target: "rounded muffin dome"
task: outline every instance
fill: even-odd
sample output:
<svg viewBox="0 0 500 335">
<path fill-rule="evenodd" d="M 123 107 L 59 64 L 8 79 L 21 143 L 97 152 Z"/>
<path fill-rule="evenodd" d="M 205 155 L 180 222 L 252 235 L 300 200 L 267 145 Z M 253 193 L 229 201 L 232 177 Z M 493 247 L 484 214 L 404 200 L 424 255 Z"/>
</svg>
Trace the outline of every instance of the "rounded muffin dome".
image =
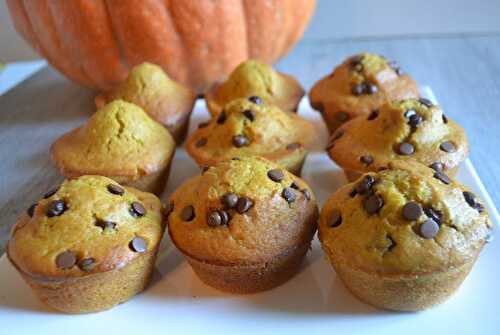
<svg viewBox="0 0 500 335">
<path fill-rule="evenodd" d="M 375 171 L 385 166 L 395 159 L 408 160 L 414 160 L 427 166 L 431 166 L 437 171 L 446 171 L 453 175 L 457 167 L 468 156 L 468 143 L 464 130 L 454 122 L 445 116 L 439 106 L 433 105 L 429 100 L 421 98 L 395 101 L 383 105 L 380 109 L 372 111 L 368 116 L 355 119 L 341 126 L 332 136 L 327 150 L 331 158 L 340 166 L 348 171 L 362 172 Z"/>
<path fill-rule="evenodd" d="M 379 55 L 368 53 L 363 53 L 350 57 L 334 69 L 333 73 L 315 83 L 308 95 L 313 108 L 321 112 L 330 132 L 334 131 L 343 123 L 358 116 L 367 115 L 373 110 L 378 108 L 383 104 L 390 101 L 411 98 L 415 98 L 419 96 L 417 85 L 410 76 L 404 74 L 398 64 Z"/>
</svg>

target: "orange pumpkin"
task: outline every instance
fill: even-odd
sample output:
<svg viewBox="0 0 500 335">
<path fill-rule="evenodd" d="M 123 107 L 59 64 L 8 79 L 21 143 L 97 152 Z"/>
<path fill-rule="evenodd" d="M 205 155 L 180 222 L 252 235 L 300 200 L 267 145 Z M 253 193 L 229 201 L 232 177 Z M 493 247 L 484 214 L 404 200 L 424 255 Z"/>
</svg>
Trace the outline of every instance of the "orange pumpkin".
<svg viewBox="0 0 500 335">
<path fill-rule="evenodd" d="M 34 1 L 8 0 L 8 6 L 16 29 L 38 53 L 47 59 L 49 63 L 72 80 L 87 86 L 107 91 L 125 79 L 130 68 L 140 63 L 147 61 L 158 64 L 174 79 L 189 86 L 197 92 L 203 92 L 212 84 L 223 79 L 240 63 L 250 57 L 271 64 L 285 54 L 301 36 L 314 10 L 315 0 L 91 0 L 38 0 Z"/>
</svg>

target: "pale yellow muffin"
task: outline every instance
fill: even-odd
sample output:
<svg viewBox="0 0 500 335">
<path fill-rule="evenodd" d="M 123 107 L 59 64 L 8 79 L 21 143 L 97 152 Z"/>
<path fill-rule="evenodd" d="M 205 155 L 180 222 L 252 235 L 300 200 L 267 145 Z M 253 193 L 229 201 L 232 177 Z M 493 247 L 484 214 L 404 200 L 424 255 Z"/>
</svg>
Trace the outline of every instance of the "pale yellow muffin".
<svg viewBox="0 0 500 335">
<path fill-rule="evenodd" d="M 120 100 L 116 100 L 101 108 L 89 119 L 87 123 L 65 134 L 55 141 L 51 148 L 51 156 L 61 174 L 67 178 L 73 178 L 83 175 L 100 175 L 109 177 L 120 183 L 158 194 L 163 191 L 170 171 L 170 163 L 175 150 L 175 142 L 167 130 L 151 118 L 139 106 Z"/>
<path fill-rule="evenodd" d="M 281 111 L 277 106 L 264 103 L 257 103 L 245 98 L 232 101 L 226 105 L 223 110 L 216 118 L 212 118 L 208 124 L 194 132 L 187 140 L 186 149 L 200 166 L 211 166 L 236 156 L 240 157 L 252 155 L 264 157 L 281 165 L 293 173 L 299 175 L 307 153 L 306 145 L 314 141 L 315 136 L 312 124 L 293 113 Z"/>
<path fill-rule="evenodd" d="M 334 69 L 333 73 L 316 82 L 309 93 L 310 102 L 312 107 L 322 113 L 323 118 L 330 132 L 333 133 L 341 124 L 358 116 L 367 116 L 374 110 L 378 108 L 383 104 L 390 101 L 411 98 L 415 98 L 419 96 L 417 85 L 410 76 L 402 73 L 398 64 L 390 61 L 379 55 L 368 53 L 363 53 L 350 57 Z"/>
<path fill-rule="evenodd" d="M 275 71 L 272 67 L 256 60 L 248 60 L 237 66 L 225 82 L 214 85 L 205 95 L 207 107 L 212 115 L 216 115 L 223 109 L 226 104 L 235 99 L 242 98 L 250 98 L 256 101 L 262 101 L 276 105 L 282 110 L 290 112 L 296 112 L 298 105 L 304 94 L 304 91 L 299 82 L 293 77 L 289 75 Z"/>
<path fill-rule="evenodd" d="M 176 190 L 169 200 L 168 230 L 172 241 L 185 256 L 195 272 L 203 282 L 220 290 L 238 293 L 248 293 L 266 290 L 282 284 L 290 278 L 298 271 L 316 230 L 318 211 L 315 198 L 311 190 L 304 181 L 271 162 L 259 157 L 247 157 L 222 162 L 208 169 L 201 175 L 191 178 Z"/>
<path fill-rule="evenodd" d="M 132 68 L 126 80 L 111 91 L 101 93 L 95 98 L 95 102 L 98 108 L 102 107 L 106 104 L 114 100 L 121 99 L 139 106 L 143 108 L 152 118 L 166 127 L 172 135 L 178 144 L 182 143 L 187 133 L 190 117 L 196 98 L 196 94 L 187 87 L 172 80 L 163 70 L 160 66 L 145 62 Z"/>
<path fill-rule="evenodd" d="M 42 301 L 53 308 L 69 313 L 82 313 L 99 311 L 110 308 L 129 299 L 146 287 L 152 272 L 158 247 L 164 231 L 160 200 L 153 195 L 132 188 L 122 187 L 111 179 L 99 176 L 83 176 L 76 179 L 66 181 L 56 190 L 47 195 L 20 217 L 11 234 L 7 249 L 7 255 L 12 263 Z"/>
<path fill-rule="evenodd" d="M 328 199 L 320 215 L 319 236 L 325 253 L 347 288 L 361 300 L 380 308 L 403 311 L 421 310 L 442 302 L 455 292 L 469 273 L 485 243 L 492 227 L 488 214 L 481 202 L 474 194 L 452 179 L 447 177 L 448 182 L 437 176 L 434 170 L 415 162 L 394 161 L 384 170 L 377 173 L 368 173 L 354 183 L 343 186 Z"/>
<path fill-rule="evenodd" d="M 332 135 L 327 150 L 330 156 L 345 172 L 350 181 L 357 179 L 362 173 L 379 170 L 395 159 L 408 160 L 413 160 L 433 168 L 437 171 L 443 171 L 452 176 L 456 173 L 458 167 L 467 157 L 469 150 L 467 138 L 463 129 L 450 119 L 445 116 L 439 106 L 433 105 L 429 100 L 420 98 L 388 102 L 366 117 L 359 117 L 344 124 Z"/>
</svg>

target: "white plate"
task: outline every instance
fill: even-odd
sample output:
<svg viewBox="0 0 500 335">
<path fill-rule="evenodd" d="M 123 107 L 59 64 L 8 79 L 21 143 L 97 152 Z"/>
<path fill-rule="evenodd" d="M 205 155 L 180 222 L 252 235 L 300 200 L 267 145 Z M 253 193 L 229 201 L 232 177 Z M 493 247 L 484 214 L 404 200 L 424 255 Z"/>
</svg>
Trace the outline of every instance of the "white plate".
<svg viewBox="0 0 500 335">
<path fill-rule="evenodd" d="M 244 333 L 301 334 L 323 330 L 333 334 L 362 333 L 404 334 L 470 333 L 479 334 L 498 333 L 497 327 L 500 323 L 498 308 L 500 293 L 498 289 L 500 246 L 497 242 L 487 245 L 473 270 L 457 293 L 445 303 L 426 311 L 417 313 L 395 313 L 378 310 L 359 301 L 347 292 L 322 254 L 317 238 L 299 274 L 282 286 L 267 292 L 250 295 L 232 295 L 219 292 L 201 283 L 179 253 L 171 244 L 166 233 L 163 250 L 160 255 L 152 283 L 148 289 L 128 302 L 104 312 L 84 315 L 67 315 L 58 313 L 41 304 L 4 256 L 0 260 L 0 334 L 56 334 L 70 332 L 74 334 L 94 334 L 103 332 L 125 334 L 181 333 L 185 334 L 206 333 Z M 303 100 L 299 113 L 317 125 L 320 136 L 317 146 L 310 154 L 304 167 L 303 177 L 311 186 L 321 203 L 339 186 L 346 182 L 341 172 L 322 151 L 327 139 L 327 134 L 318 114 L 311 110 L 307 102 Z M 498 223 L 498 214 L 475 171 L 470 161 L 466 161 L 458 175 L 459 180 L 474 190 L 484 201 L 494 221 Z M 177 151 L 166 195 L 189 176 L 199 173 L 199 169 L 182 149 Z M 193 118 L 191 132 L 200 121 L 209 117 L 203 105 L 198 103 Z M 429 97 L 433 98 L 431 91 L 423 88 Z"/>
</svg>

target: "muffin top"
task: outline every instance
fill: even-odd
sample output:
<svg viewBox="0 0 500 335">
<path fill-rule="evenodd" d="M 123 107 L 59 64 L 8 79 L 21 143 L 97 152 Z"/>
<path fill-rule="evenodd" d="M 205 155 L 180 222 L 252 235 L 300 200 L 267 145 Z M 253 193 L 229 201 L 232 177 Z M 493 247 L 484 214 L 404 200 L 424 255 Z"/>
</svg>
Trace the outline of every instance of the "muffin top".
<svg viewBox="0 0 500 335">
<path fill-rule="evenodd" d="M 242 157 L 220 163 L 186 182 L 170 197 L 168 223 L 169 233 L 173 241 L 182 252 L 199 260 L 220 264 L 245 264 L 260 263 L 296 247 L 309 243 L 316 229 L 317 207 L 315 198 L 311 190 L 304 181 L 269 161 L 259 157 Z"/>
<path fill-rule="evenodd" d="M 310 143 L 314 134 L 312 124 L 293 113 L 281 111 L 277 106 L 267 104 L 261 101 L 242 98 L 233 101 L 226 105 L 223 110 L 216 118 L 212 118 L 208 124 L 202 124 L 202 128 L 198 129 L 187 141 L 187 151 L 202 165 L 213 165 L 220 161 L 229 159 L 235 156 L 259 155 L 274 161 L 278 161 L 299 151 L 305 150 L 304 145 Z"/>
<path fill-rule="evenodd" d="M 360 115 L 368 114 L 374 109 L 378 108 L 387 101 L 419 97 L 418 89 L 415 82 L 407 75 L 403 74 L 398 64 L 394 61 L 390 61 L 379 55 L 368 53 L 363 53 L 350 57 L 339 66 L 334 69 L 333 73 L 317 82 L 310 91 L 309 95 L 312 107 L 324 113 L 331 114 L 332 120 L 341 123 Z"/>
<path fill-rule="evenodd" d="M 235 99 L 240 98 L 255 97 L 269 103 L 275 104 L 283 110 L 292 112 L 296 111 L 297 106 L 304 94 L 304 90 L 295 78 L 285 74 L 277 72 L 270 66 L 255 60 L 249 60 L 242 63 L 232 72 L 227 80 L 219 85 L 216 85 L 206 94 L 207 106 L 212 115 L 217 115 L 227 103 Z"/>
<path fill-rule="evenodd" d="M 32 206 L 22 215 L 13 229 L 8 245 L 8 255 L 15 265 L 25 273 L 40 278 L 55 279 L 66 277 L 80 277 L 88 274 L 107 271 L 123 267 L 144 253 L 153 252 L 160 241 L 164 230 L 162 221 L 160 200 L 153 195 L 130 188 L 122 187 L 111 179 L 99 176 L 83 176 L 77 179 L 65 181 L 58 189 L 48 193 L 36 204 Z"/>
<path fill-rule="evenodd" d="M 324 250 L 330 258 L 345 261 L 353 267 L 368 272 L 375 272 L 387 274 L 408 275 L 420 274 L 446 270 L 463 264 L 476 256 L 484 244 L 492 225 L 487 213 L 480 201 L 470 191 L 441 172 L 437 172 L 421 164 L 394 160 L 387 169 L 379 172 L 366 174 L 354 183 L 348 184 L 336 191 L 326 203 L 320 216 L 319 234 Z"/>
<path fill-rule="evenodd" d="M 361 172 L 376 171 L 380 168 L 385 166 L 394 159 L 415 160 L 425 165 L 444 171 L 454 168 L 465 159 L 468 154 L 468 143 L 465 133 L 461 127 L 445 116 L 440 108 L 424 98 L 395 101 L 385 104 L 379 110 L 375 110 L 367 117 L 361 117 L 350 121 L 340 127 L 332 136 L 327 149 L 331 158 L 339 165 L 344 168 Z"/>
<path fill-rule="evenodd" d="M 168 131 L 152 119 L 139 106 L 120 100 L 115 100 L 97 111 L 86 124 L 67 133 L 54 142 L 51 148 L 51 155 L 65 177 L 73 177 L 85 174 L 92 174 L 112 176 L 127 176 L 136 179 L 144 175 L 157 171 L 168 164 L 175 149 L 175 143 Z"/>
<path fill-rule="evenodd" d="M 135 104 L 141 107 L 155 120 L 168 127 L 174 124 L 183 117 L 184 114 L 191 112 L 197 96 L 187 87 L 170 79 L 160 66 L 146 62 L 132 68 L 127 78 L 113 90 L 103 93 L 96 97 L 95 101 L 98 108 L 114 100 L 121 99 Z"/>
</svg>

